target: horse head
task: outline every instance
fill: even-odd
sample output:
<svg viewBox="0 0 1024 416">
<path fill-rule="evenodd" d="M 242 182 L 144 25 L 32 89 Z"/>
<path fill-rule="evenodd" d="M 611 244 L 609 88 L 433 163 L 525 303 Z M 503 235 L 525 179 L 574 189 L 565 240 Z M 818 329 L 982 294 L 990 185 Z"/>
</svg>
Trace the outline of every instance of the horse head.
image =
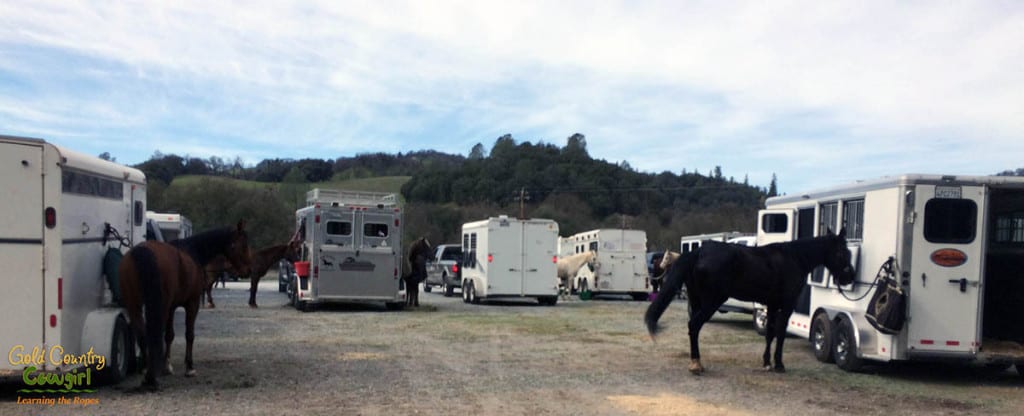
<svg viewBox="0 0 1024 416">
<path fill-rule="evenodd" d="M 244 220 L 240 220 L 237 224 L 236 228 L 231 232 L 230 242 L 226 248 L 224 255 L 238 273 L 243 276 L 249 276 L 252 271 L 251 267 L 252 257 L 248 240 L 248 236 L 245 230 L 245 224 Z"/>
<path fill-rule="evenodd" d="M 300 260 L 302 241 L 294 240 L 289 242 L 285 251 L 284 258 L 289 262 L 293 263 Z"/>
<path fill-rule="evenodd" d="M 847 245 L 845 230 L 844 227 L 837 236 L 829 231 L 826 239 L 827 245 L 824 264 L 831 274 L 836 282 L 841 285 L 847 285 L 853 283 L 857 273 L 852 265 L 852 255 Z"/>
</svg>

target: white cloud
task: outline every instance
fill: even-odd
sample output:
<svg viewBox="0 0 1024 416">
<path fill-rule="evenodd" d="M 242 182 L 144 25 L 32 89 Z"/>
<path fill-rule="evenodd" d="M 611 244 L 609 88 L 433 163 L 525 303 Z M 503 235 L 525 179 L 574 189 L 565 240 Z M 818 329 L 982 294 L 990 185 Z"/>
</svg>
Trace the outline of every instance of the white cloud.
<svg viewBox="0 0 1024 416">
<path fill-rule="evenodd" d="M 167 138 L 163 152 L 201 151 L 172 140 L 178 134 L 217 142 L 226 155 L 329 157 L 367 151 L 396 151 L 433 147 L 463 154 L 477 141 L 489 146 L 498 135 L 511 131 L 519 139 L 560 144 L 574 131 L 587 134 L 592 155 L 651 171 L 722 167 L 729 174 L 766 185 L 773 171 L 793 187 L 816 185 L 844 175 L 882 176 L 907 170 L 940 172 L 951 169 L 988 173 L 1024 165 L 1017 156 L 1024 152 L 1024 14 L 1016 3 L 768 2 L 336 2 L 256 2 L 238 4 L 199 2 L 5 2 L 0 8 L 0 57 L 16 56 L 31 66 L 67 61 L 67 68 L 37 72 L 3 58 L 0 74 L 0 123 L 17 123 L 19 131 L 86 131 L 90 138 L 113 134 Z"/>
</svg>

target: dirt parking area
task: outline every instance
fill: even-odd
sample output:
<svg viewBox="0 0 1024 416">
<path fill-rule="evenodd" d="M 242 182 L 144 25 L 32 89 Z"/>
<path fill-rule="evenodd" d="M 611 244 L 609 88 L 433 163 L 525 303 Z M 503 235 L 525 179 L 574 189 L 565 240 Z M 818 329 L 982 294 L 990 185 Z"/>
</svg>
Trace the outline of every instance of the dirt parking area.
<svg viewBox="0 0 1024 416">
<path fill-rule="evenodd" d="M 327 414 L 350 415 L 440 414 L 617 415 L 699 415 L 972 414 L 1024 415 L 1024 380 L 1013 370 L 998 371 L 951 365 L 889 365 L 869 368 L 865 373 L 851 374 L 816 361 L 806 341 L 789 337 L 786 346 L 787 374 L 765 373 L 759 369 L 763 340 L 752 331 L 749 315 L 719 314 L 701 333 L 706 373 L 700 377 L 687 374 L 688 350 L 685 301 L 674 302 L 661 321 L 669 326 L 656 345 L 649 340 L 641 322 L 647 303 L 614 299 L 586 301 L 562 300 L 554 307 L 539 306 L 532 300 L 469 305 L 435 293 L 421 293 L 421 308 L 397 312 L 386 311 L 382 305 L 337 305 L 303 313 L 286 306 L 287 296 L 277 292 L 276 276 L 268 275 L 258 297 L 260 309 L 248 308 L 245 281 L 214 292 L 218 307 L 200 311 L 195 347 L 197 377 L 187 378 L 182 375 L 184 348 L 183 312 L 178 312 L 172 362 L 179 372 L 161 379 L 162 390 L 155 393 L 129 393 L 141 380 L 137 374 L 119 385 L 98 387 L 98 392 L 79 396 L 98 400 L 98 405 L 17 405 L 16 384 L 5 384 L 0 403 L 0 414 Z"/>
</svg>

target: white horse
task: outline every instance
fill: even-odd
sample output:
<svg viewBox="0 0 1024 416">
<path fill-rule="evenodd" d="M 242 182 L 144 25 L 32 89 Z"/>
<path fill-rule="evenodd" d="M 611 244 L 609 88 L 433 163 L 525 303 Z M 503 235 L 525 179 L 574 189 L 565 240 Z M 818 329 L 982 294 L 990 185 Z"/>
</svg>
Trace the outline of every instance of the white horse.
<svg viewBox="0 0 1024 416">
<path fill-rule="evenodd" d="M 592 264 L 596 259 L 596 251 L 587 251 L 589 252 L 580 253 L 560 258 L 557 262 L 557 275 L 560 280 L 563 287 L 568 291 L 573 287 L 570 281 L 585 264 Z"/>
</svg>

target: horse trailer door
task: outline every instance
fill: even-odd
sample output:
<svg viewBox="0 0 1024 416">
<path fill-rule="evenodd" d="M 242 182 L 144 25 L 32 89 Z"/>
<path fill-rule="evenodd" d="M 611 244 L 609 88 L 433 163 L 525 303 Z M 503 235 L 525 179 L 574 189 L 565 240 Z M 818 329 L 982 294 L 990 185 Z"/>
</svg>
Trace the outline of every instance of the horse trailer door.
<svg viewBox="0 0 1024 416">
<path fill-rule="evenodd" d="M 908 343 L 911 350 L 945 353 L 954 352 L 970 352 L 976 350 L 979 342 L 981 316 L 979 307 L 982 289 L 980 285 L 984 259 L 982 255 L 984 218 L 986 201 L 984 188 L 979 186 L 916 185 L 914 201 L 917 221 L 914 225 L 910 283 Z"/>
<path fill-rule="evenodd" d="M 24 345 L 31 353 L 32 346 L 43 344 L 44 317 L 43 232 L 44 222 L 42 146 L 27 144 L 0 143 L 0 177 L 5 183 L 5 201 L 0 208 L 0 263 L 5 268 L 0 275 L 4 294 L 0 297 L 0 316 L 4 317 L 5 322 L 0 333 L 0 350 L 10 352 L 15 345 Z M 14 365 L 3 359 L 0 370 L 14 369 Z M 60 171 L 55 169 L 57 179 L 50 182 L 56 186 L 60 186 Z M 54 250 L 59 249 L 61 242 L 56 240 Z M 57 288 L 51 288 L 51 292 L 56 296 Z"/>
<path fill-rule="evenodd" d="M 557 265 L 555 261 L 557 257 L 557 242 L 558 236 L 557 229 L 553 222 L 533 222 L 527 221 L 523 223 L 522 256 L 523 280 L 521 293 L 525 295 L 556 294 Z"/>
<path fill-rule="evenodd" d="M 487 254 L 481 253 L 487 263 L 486 268 L 488 296 L 495 295 L 522 295 L 523 283 L 523 254 L 522 247 L 524 222 L 509 220 L 503 218 L 488 225 L 488 250 Z M 496 224 L 498 228 L 491 228 Z"/>
<path fill-rule="evenodd" d="M 761 246 L 773 243 L 792 241 L 794 238 L 796 228 L 795 219 L 795 209 L 766 209 L 759 211 L 757 237 L 757 245 Z"/>
</svg>

